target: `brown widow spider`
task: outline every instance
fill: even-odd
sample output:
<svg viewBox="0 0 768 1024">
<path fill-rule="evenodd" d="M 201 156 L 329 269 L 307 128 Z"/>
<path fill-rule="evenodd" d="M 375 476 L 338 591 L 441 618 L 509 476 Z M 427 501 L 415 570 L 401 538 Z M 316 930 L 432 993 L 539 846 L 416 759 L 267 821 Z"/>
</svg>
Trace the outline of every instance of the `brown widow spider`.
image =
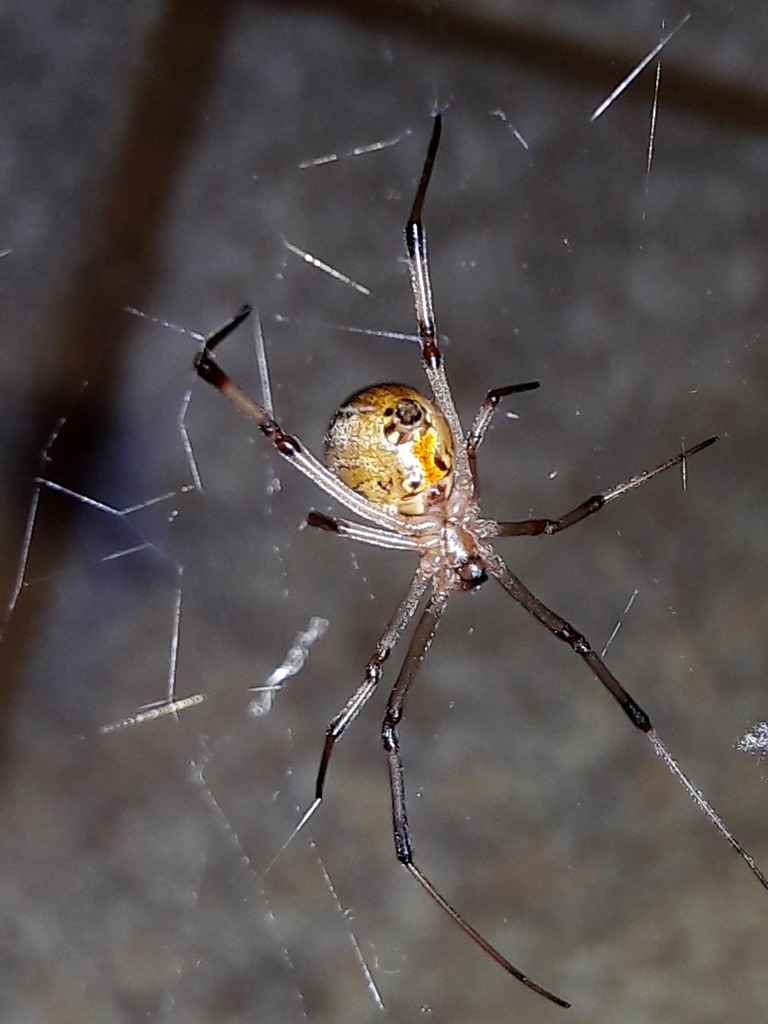
<svg viewBox="0 0 768 1024">
<path fill-rule="evenodd" d="M 564 1008 L 570 1005 L 516 968 L 448 903 L 416 865 L 407 818 L 403 766 L 397 733 L 409 689 L 430 645 L 451 593 L 476 587 L 492 576 L 515 601 L 578 654 L 636 727 L 649 738 L 652 748 L 767 890 L 768 880 L 704 797 L 694 787 L 653 729 L 649 718 L 578 631 L 540 601 L 509 569 L 490 543 L 494 537 L 553 535 L 596 513 L 608 503 L 718 441 L 714 436 L 582 503 L 561 518 L 502 522 L 482 518 L 477 493 L 476 456 L 501 398 L 539 387 L 536 381 L 489 390 L 467 434 L 463 431 L 446 376 L 435 325 L 422 210 L 440 138 L 442 117 L 437 112 L 417 192 L 404 233 L 424 369 L 434 396 L 432 402 L 408 386 L 386 382 L 352 395 L 335 413 L 326 436 L 326 467 L 233 382 L 214 360 L 212 350 L 250 314 L 249 306 L 211 336 L 196 359 L 197 372 L 249 417 L 283 456 L 325 492 L 372 526 L 309 511 L 308 525 L 379 547 L 411 551 L 421 556 L 414 578 L 366 667 L 365 679 L 329 725 L 316 780 L 315 799 L 293 832 L 295 836 L 322 802 L 326 773 L 336 744 L 376 690 L 385 664 L 428 590 L 428 596 L 386 708 L 381 735 L 388 759 L 396 856 L 433 900 L 495 961 L 530 989 Z"/>
</svg>

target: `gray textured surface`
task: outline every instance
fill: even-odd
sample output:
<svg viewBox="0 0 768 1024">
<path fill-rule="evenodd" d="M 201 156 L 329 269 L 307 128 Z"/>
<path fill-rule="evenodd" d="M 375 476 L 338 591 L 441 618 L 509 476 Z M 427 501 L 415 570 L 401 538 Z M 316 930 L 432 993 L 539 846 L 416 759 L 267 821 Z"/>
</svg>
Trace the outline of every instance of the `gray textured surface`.
<svg viewBox="0 0 768 1024">
<path fill-rule="evenodd" d="M 654 164 L 646 196 L 645 159 L 653 78 L 647 74 L 594 126 L 588 114 L 679 12 L 615 2 L 599 17 L 571 3 L 549 37 L 555 57 L 523 65 L 501 22 L 482 45 L 452 27 L 453 9 L 391 26 L 306 7 L 233 6 L 207 96 L 156 226 L 156 248 L 133 304 L 194 330 L 209 331 L 248 299 L 262 312 L 279 418 L 317 451 L 330 413 L 351 390 L 382 378 L 422 384 L 415 348 L 334 331 L 329 324 L 411 331 L 413 320 L 401 238 L 436 99 L 445 109 L 444 141 L 426 211 L 438 317 L 461 414 L 468 419 L 489 386 L 538 377 L 543 389 L 509 403 L 519 420 L 499 416 L 479 461 L 489 515 L 554 514 L 712 432 L 724 440 L 690 464 L 687 493 L 673 472 L 558 538 L 505 542 L 510 565 L 545 600 L 601 646 L 636 588 L 639 592 L 607 659 L 744 844 L 767 863 L 765 770 L 732 750 L 743 729 L 766 714 L 765 290 L 768 139 L 729 114 L 725 86 L 744 87 L 753 126 L 768 107 L 762 88 L 765 16 L 759 5 L 695 11 L 664 64 Z M 188 424 L 206 488 L 120 525 L 83 508 L 54 567 L 33 546 L 29 577 L 66 573 L 25 589 L 5 642 L 31 620 L 35 635 L 7 723 L 0 834 L 0 905 L 5 926 L 0 1012 L 4 1021 L 415 1021 L 565 1020 L 500 972 L 428 902 L 394 860 L 377 697 L 341 744 L 329 773 L 326 803 L 309 828 L 260 881 L 310 796 L 325 725 L 351 691 L 413 568 L 409 556 L 361 549 L 299 526 L 308 506 L 329 507 L 213 392 L 195 385 Z M 761 1022 L 768 1016 L 768 899 L 574 657 L 490 585 L 450 608 L 408 708 L 403 743 L 417 857 L 445 895 L 519 966 L 575 1003 L 567 1018 L 579 1022 Z M 70 415 L 46 473 L 118 508 L 188 482 L 175 419 L 192 376 L 190 340 L 113 310 L 126 341 L 113 398 L 87 476 L 69 476 L 68 438 L 89 404 L 45 369 L 68 364 L 57 347 L 60 318 L 99 218 L 160 5 L 49 4 L 4 15 L 3 247 L 14 251 L 0 262 L 6 466 L 29 437 L 24 411 L 43 393 L 51 416 Z M 183 716 L 100 737 L 97 728 L 164 694 L 176 562 L 185 566 L 178 691 L 209 696 Z M 312 613 L 332 626 L 265 720 L 247 718 L 248 687 L 264 681 Z M 369 299 L 292 258 L 285 238 L 369 286 Z M 256 386 L 248 330 L 228 341 L 220 359 L 249 388 Z M 395 147 L 306 170 L 303 160 L 403 135 Z M 136 542 L 137 533 L 158 552 L 96 566 L 93 559 Z M 375 1009 L 349 937 L 351 928 L 388 1009 Z M 601 81 L 574 72 L 588 48 L 606 47 Z M 695 104 L 674 85 L 697 73 L 701 86 Z M 47 494 L 40 516 L 62 516 L 65 504 Z M 530 144 L 526 152 L 494 112 L 500 109 Z M 8 534 L 18 546 L 23 521 L 12 504 Z M 495 5 L 496 14 L 525 17 L 514 5 Z M 349 917 L 326 887 L 322 862 Z"/>
</svg>

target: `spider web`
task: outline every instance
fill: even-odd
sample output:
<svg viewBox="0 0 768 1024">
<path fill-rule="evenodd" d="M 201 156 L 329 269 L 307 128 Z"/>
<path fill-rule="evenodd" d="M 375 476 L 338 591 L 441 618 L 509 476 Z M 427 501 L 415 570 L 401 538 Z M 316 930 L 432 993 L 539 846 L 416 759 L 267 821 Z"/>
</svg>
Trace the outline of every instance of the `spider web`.
<svg viewBox="0 0 768 1024">
<path fill-rule="evenodd" d="M 732 455 L 691 462 L 686 496 L 673 475 L 622 501 L 576 535 L 509 547 L 510 562 L 532 588 L 600 645 L 612 641 L 607 658 L 736 832 L 760 856 L 755 773 L 731 744 L 762 716 L 762 510 L 752 482 L 762 451 L 764 369 L 753 343 L 761 330 L 759 208 L 763 177 L 760 146 L 730 125 L 686 116 L 659 84 L 657 144 L 647 178 L 648 127 L 655 89 L 653 66 L 589 128 L 589 113 L 667 30 L 625 19 L 627 68 L 593 86 L 584 69 L 563 81 L 554 58 L 536 69 L 441 47 L 441 8 L 409 39 L 306 15 L 239 11 L 226 42 L 221 72 L 162 232 L 157 280 L 128 302 L 201 334 L 255 296 L 262 316 L 278 418 L 317 450 L 331 410 L 353 389 L 383 378 L 422 383 L 414 349 L 405 341 L 350 333 L 332 326 L 408 335 L 413 321 L 400 237 L 436 94 L 447 108 L 445 138 L 425 215 L 449 370 L 466 421 L 488 386 L 539 377 L 543 390 L 504 409 L 480 455 L 484 503 L 489 515 L 553 514 L 713 431 L 729 433 Z M 15 716 L 7 819 L 17 826 L 4 842 L 6 919 L 17 929 L 4 1019 L 30 1019 L 45 1001 L 49 1019 L 262 1020 L 386 1020 L 551 1019 L 553 1011 L 498 974 L 403 876 L 392 855 L 386 776 L 378 739 L 379 697 L 334 755 L 324 806 L 305 832 L 280 852 L 311 796 L 325 725 L 350 693 L 412 570 L 409 558 L 362 550 L 300 528 L 306 509 L 328 505 L 192 374 L 193 340 L 146 321 L 131 320 L 131 342 L 110 429 L 84 480 L 68 473 L 73 438 L 91 406 L 87 387 L 54 411 L 67 418 L 50 446 L 40 433 L 39 501 L 8 636 L 31 602 L 46 609 Z M 531 975 L 575 1001 L 574 1019 L 701 1021 L 704 1012 L 764 1020 L 759 954 L 765 937 L 751 884 L 572 658 L 489 586 L 450 609 L 409 707 L 403 734 L 411 817 L 419 860 L 451 901 Z M 251 393 L 259 389 L 252 338 L 246 329 L 223 348 L 220 361 Z M 692 19 L 675 38 L 671 64 L 709 52 L 722 27 Z M 55 578 L 38 543 L 47 519 L 75 518 Z M 259 719 L 248 708 L 281 667 L 303 661 Z M 295 640 L 316 616 L 331 624 L 312 645 Z M 606 24 L 583 23 L 593 45 L 617 43 Z M 202 492 L 178 424 L 183 408 Z M 268 95 L 270 112 L 240 99 Z M 350 82 L 363 82 L 351 107 Z"/>
</svg>

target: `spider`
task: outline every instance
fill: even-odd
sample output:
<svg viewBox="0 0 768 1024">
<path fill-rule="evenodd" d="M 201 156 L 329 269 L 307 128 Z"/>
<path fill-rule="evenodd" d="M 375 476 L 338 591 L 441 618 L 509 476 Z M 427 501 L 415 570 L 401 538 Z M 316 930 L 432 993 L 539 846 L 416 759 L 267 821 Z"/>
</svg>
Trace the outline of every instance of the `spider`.
<svg viewBox="0 0 768 1024">
<path fill-rule="evenodd" d="M 526 976 L 460 915 L 416 865 L 407 817 L 404 774 L 397 732 L 409 690 L 432 642 L 443 611 L 453 592 L 471 590 L 491 578 L 558 639 L 568 644 L 615 699 L 632 724 L 649 738 L 652 748 L 767 890 L 768 880 L 701 793 L 693 785 L 659 737 L 646 714 L 580 632 L 544 604 L 510 570 L 490 542 L 497 537 L 552 535 L 577 524 L 625 493 L 717 442 L 713 436 L 600 494 L 593 495 L 559 519 L 533 518 L 517 522 L 499 522 L 481 517 L 476 476 L 476 456 L 501 398 L 539 387 L 536 381 L 489 390 L 467 434 L 462 428 L 446 374 L 435 322 L 422 211 L 440 139 L 441 115 L 436 112 L 421 176 L 405 231 L 408 262 L 424 368 L 433 396 L 431 401 L 409 386 L 386 382 L 355 393 L 335 413 L 325 438 L 327 466 L 321 463 L 296 436 L 286 433 L 265 409 L 243 392 L 214 360 L 213 349 L 251 313 L 248 305 L 208 339 L 196 359 L 197 372 L 251 419 L 281 455 L 327 494 L 372 526 L 310 510 L 307 524 L 337 535 L 379 547 L 414 552 L 420 559 L 412 582 L 366 665 L 364 680 L 328 726 L 316 780 L 314 800 L 295 828 L 294 836 L 321 805 L 328 768 L 335 746 L 377 689 L 387 660 L 426 596 L 426 601 L 386 706 L 381 735 L 388 762 L 396 857 L 425 891 L 469 937 L 510 974 L 539 995 L 566 1009 L 571 1004 Z"/>
</svg>

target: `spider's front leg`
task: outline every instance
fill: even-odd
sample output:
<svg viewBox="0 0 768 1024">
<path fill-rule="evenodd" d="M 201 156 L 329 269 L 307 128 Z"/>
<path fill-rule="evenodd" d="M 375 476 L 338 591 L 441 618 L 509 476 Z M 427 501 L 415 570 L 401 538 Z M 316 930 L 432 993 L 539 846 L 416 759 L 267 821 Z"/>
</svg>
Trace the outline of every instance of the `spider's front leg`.
<svg viewBox="0 0 768 1024">
<path fill-rule="evenodd" d="M 252 306 L 244 305 L 238 313 L 206 340 L 204 347 L 196 356 L 195 367 L 199 376 L 218 390 L 242 412 L 252 420 L 283 456 L 291 458 L 299 455 L 302 447 L 298 440 L 285 433 L 265 409 L 239 388 L 213 358 L 212 354 L 215 348 L 239 326 L 252 313 Z"/>
<path fill-rule="evenodd" d="M 653 469 L 636 475 L 607 491 L 592 496 L 558 519 L 539 518 L 510 522 L 497 522 L 495 530 L 488 536 L 526 536 L 551 535 L 561 531 L 579 522 L 603 508 L 606 504 L 630 490 L 640 486 L 659 474 L 679 464 L 718 441 L 718 436 L 713 436 L 670 458 Z"/>
<path fill-rule="evenodd" d="M 214 387 L 256 425 L 282 457 L 330 496 L 334 498 L 353 512 L 374 523 L 385 531 L 397 531 L 402 525 L 402 518 L 396 511 L 373 503 L 347 485 L 309 451 L 298 437 L 287 433 L 267 410 L 240 388 L 216 361 L 213 355 L 214 349 L 251 314 L 251 307 L 246 305 L 222 327 L 206 339 L 203 349 L 196 355 L 195 364 L 197 375 Z"/>
</svg>

